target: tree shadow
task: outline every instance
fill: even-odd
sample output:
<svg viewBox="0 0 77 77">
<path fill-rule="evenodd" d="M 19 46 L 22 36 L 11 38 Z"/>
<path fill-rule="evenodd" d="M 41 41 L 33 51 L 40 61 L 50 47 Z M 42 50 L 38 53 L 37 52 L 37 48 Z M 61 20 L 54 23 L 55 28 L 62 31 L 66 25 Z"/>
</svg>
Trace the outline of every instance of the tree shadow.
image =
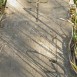
<svg viewBox="0 0 77 77">
<path fill-rule="evenodd" d="M 26 69 L 24 69 L 23 65 L 16 59 L 12 57 L 14 56 L 12 56 L 7 53 L 8 51 L 6 49 L 7 52 L 5 52 L 4 48 L 0 54 L 0 76 L 3 77 L 34 77 L 32 73 L 31 73 Z"/>
</svg>

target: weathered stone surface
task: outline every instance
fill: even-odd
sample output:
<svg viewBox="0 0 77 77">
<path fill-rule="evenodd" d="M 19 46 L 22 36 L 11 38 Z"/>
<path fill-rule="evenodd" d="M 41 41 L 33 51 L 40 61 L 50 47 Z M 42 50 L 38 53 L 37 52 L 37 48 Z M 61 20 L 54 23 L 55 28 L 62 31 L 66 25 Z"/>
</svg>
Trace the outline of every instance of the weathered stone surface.
<svg viewBox="0 0 77 77">
<path fill-rule="evenodd" d="M 8 6 L 6 17 L 2 22 L 3 28 L 0 29 L 0 77 L 76 77 L 76 76 L 72 71 L 69 63 L 68 52 L 68 45 L 71 34 L 71 24 L 67 21 L 68 15 L 68 11 L 69 5 L 64 1 L 66 0 L 49 0 L 48 3 L 42 4 L 40 4 L 39 20 L 37 23 L 35 18 L 36 14 L 35 7 L 36 6 L 35 4 L 31 4 L 31 5 L 24 0 L 17 0 L 17 5 L 13 6 L 10 5 L 8 0 L 7 6 Z M 55 44 L 56 42 L 56 35 L 57 37 L 57 45 Z M 30 12 L 29 7 L 31 7 L 32 8 Z M 61 20 L 61 19 L 65 19 L 66 20 Z M 57 62 L 56 60 L 57 57 Z M 57 51 L 56 49 L 57 47 Z M 23 9 L 24 8 L 26 9 Z"/>
</svg>

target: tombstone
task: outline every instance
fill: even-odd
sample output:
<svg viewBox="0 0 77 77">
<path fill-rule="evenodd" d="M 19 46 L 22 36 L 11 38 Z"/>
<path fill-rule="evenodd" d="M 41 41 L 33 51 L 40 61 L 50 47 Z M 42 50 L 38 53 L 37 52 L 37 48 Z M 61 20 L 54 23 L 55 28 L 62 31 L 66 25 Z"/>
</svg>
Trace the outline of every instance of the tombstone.
<svg viewBox="0 0 77 77">
<path fill-rule="evenodd" d="M 39 4 L 42 3 L 47 3 L 49 1 L 47 0 L 27 0 L 29 4 L 30 3 L 36 3 L 36 12 L 37 10 L 36 22 L 38 22 L 39 18 L 38 19 L 39 13 Z"/>
</svg>

